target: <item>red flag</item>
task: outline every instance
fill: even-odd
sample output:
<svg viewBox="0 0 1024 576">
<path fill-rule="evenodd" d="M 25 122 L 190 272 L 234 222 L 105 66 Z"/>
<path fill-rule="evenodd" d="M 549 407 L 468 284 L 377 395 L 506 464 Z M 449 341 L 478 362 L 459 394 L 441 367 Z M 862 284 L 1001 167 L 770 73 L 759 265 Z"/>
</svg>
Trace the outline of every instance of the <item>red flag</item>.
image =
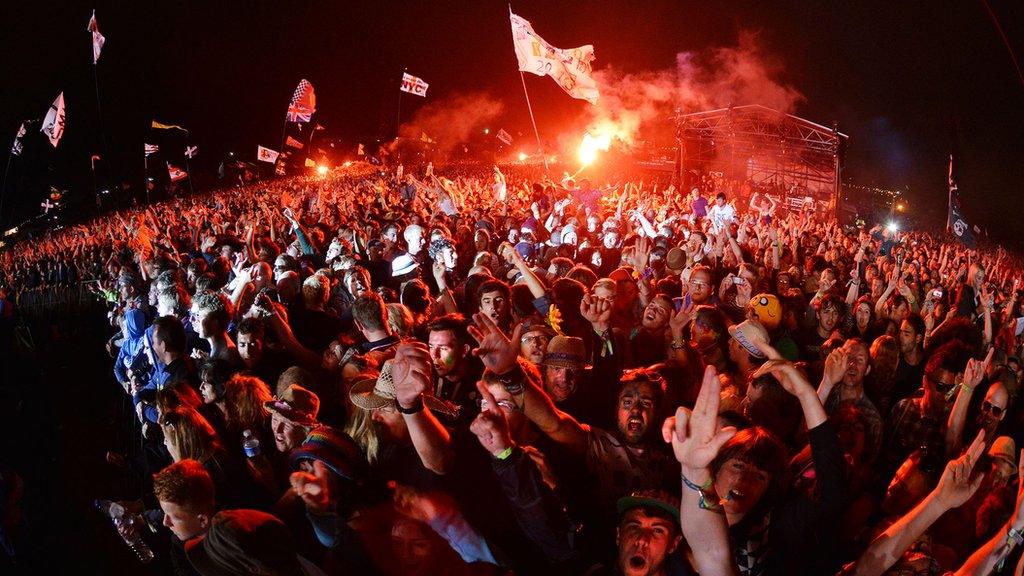
<svg viewBox="0 0 1024 576">
<path fill-rule="evenodd" d="M 286 116 L 287 121 L 294 122 L 309 122 L 315 111 L 315 95 L 313 85 L 303 78 L 298 85 L 289 104 Z"/>
<path fill-rule="evenodd" d="M 286 141 L 286 145 L 298 149 L 304 148 L 304 144 L 290 136 L 287 136 Z"/>
</svg>

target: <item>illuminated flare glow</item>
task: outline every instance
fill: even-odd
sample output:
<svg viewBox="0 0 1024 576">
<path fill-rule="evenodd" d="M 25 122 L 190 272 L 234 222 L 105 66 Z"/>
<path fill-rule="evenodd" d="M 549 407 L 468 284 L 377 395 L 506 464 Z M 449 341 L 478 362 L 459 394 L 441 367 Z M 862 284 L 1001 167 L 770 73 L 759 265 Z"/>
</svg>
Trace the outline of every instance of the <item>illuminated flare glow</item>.
<svg viewBox="0 0 1024 576">
<path fill-rule="evenodd" d="M 319 165 L 317 169 L 318 174 L 322 176 L 327 174 L 328 170 L 328 167 L 323 165 Z"/>
<path fill-rule="evenodd" d="M 526 153 L 521 152 L 518 156 L 518 160 L 521 162 L 526 160 L 528 156 Z"/>
<path fill-rule="evenodd" d="M 596 159 L 598 151 L 607 151 L 610 146 L 612 136 L 607 133 L 595 136 L 588 132 L 584 136 L 578 151 L 578 156 L 581 163 L 584 167 L 590 164 Z"/>
</svg>

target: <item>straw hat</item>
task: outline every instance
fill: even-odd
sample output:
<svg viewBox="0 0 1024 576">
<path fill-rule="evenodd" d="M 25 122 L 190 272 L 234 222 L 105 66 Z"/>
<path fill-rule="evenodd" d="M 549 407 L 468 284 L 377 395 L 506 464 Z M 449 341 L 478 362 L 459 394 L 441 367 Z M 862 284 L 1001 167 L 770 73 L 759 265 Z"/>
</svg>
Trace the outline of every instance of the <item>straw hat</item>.
<svg viewBox="0 0 1024 576">
<path fill-rule="evenodd" d="M 583 340 L 579 337 L 556 335 L 549 342 L 542 361 L 542 365 L 556 367 L 568 368 L 577 370 L 585 368 L 585 348 Z"/>
<path fill-rule="evenodd" d="M 360 380 L 353 385 L 350 391 L 350 399 L 354 405 L 364 410 L 371 411 L 389 407 L 397 407 L 396 398 L 397 394 L 392 372 L 392 360 L 385 361 L 377 378 Z M 457 412 L 456 408 L 430 394 L 423 394 L 423 402 L 430 410 L 451 415 Z"/>
</svg>

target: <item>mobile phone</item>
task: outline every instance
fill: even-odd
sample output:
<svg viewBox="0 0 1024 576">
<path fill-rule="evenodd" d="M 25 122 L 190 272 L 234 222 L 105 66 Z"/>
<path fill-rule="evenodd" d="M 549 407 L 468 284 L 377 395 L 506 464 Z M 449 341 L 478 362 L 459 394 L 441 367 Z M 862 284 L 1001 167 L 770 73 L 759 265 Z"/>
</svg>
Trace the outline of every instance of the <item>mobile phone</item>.
<svg viewBox="0 0 1024 576">
<path fill-rule="evenodd" d="M 737 277 L 733 277 L 733 284 L 738 285 L 744 284 L 745 280 L 741 277 L 735 276 Z"/>
<path fill-rule="evenodd" d="M 932 291 L 932 294 L 933 298 L 941 298 L 943 294 L 941 289 L 936 289 Z"/>
<path fill-rule="evenodd" d="M 675 312 L 679 312 L 682 308 L 684 304 L 684 297 L 676 297 L 672 299 L 674 307 Z"/>
</svg>

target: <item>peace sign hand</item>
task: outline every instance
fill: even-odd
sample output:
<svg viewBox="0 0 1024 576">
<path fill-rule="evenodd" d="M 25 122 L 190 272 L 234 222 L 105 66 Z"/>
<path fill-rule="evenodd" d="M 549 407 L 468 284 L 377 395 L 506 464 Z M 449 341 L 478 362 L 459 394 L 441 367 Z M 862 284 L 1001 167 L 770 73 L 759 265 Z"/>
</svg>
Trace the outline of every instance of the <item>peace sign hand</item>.
<svg viewBox="0 0 1024 576">
<path fill-rule="evenodd" d="M 683 407 L 678 408 L 675 416 L 665 420 L 662 429 L 663 439 L 672 445 L 674 455 L 683 468 L 683 472 L 689 479 L 697 479 L 701 475 L 707 473 L 708 468 L 724 444 L 736 434 L 736 427 L 718 428 L 718 410 L 720 399 L 721 383 L 714 367 L 709 365 L 706 369 L 698 397 L 692 412 Z"/>
</svg>

